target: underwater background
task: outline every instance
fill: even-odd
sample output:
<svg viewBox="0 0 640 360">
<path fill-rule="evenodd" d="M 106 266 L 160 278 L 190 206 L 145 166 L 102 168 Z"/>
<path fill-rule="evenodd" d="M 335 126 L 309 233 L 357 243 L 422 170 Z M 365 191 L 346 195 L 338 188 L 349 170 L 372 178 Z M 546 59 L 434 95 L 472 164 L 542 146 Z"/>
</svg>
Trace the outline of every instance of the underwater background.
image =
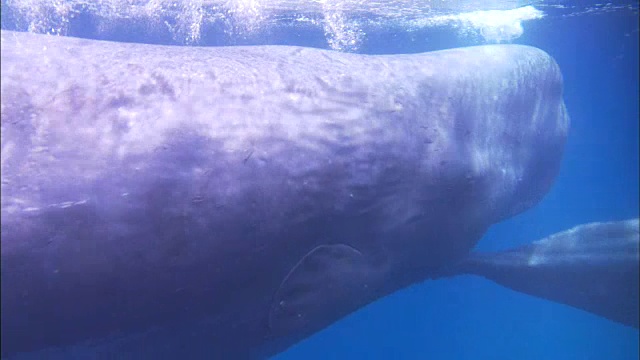
<svg viewBox="0 0 640 360">
<path fill-rule="evenodd" d="M 344 1 L 342 11 L 324 8 L 326 23 L 321 23 L 311 9 L 303 14 L 296 7 L 296 2 L 282 2 L 288 11 L 265 25 L 250 16 L 236 16 L 242 11 L 235 9 L 235 17 L 209 22 L 201 18 L 216 15 L 200 11 L 198 22 L 184 18 L 195 13 L 168 7 L 162 19 L 166 28 L 139 20 L 144 16 L 118 16 L 123 14 L 99 12 L 86 3 L 75 1 L 20 1 L 2 0 L 2 28 L 109 40 L 190 46 L 197 45 L 291 44 L 371 54 L 412 53 L 497 42 L 507 42 L 530 45 L 543 49 L 555 58 L 563 73 L 565 85 L 564 97 L 571 119 L 571 129 L 560 174 L 550 193 L 535 207 L 490 229 L 476 247 L 481 250 L 500 250 L 527 243 L 580 224 L 591 222 L 629 219 L 639 215 L 639 62 L 638 1 L 600 3 L 587 1 L 524 2 L 504 1 L 441 1 L 448 5 L 437 9 L 428 17 L 398 15 L 386 24 L 383 17 L 360 22 Z M 478 277 L 462 276 L 444 280 L 429 280 L 386 297 L 358 311 L 274 358 L 278 360 L 316 359 L 639 359 L 638 331 L 573 308 L 515 292 Z M 519 16 L 495 27 L 459 16 L 477 11 L 518 9 L 531 6 L 545 15 Z M 206 6 L 207 2 L 185 2 L 189 5 Z"/>
</svg>

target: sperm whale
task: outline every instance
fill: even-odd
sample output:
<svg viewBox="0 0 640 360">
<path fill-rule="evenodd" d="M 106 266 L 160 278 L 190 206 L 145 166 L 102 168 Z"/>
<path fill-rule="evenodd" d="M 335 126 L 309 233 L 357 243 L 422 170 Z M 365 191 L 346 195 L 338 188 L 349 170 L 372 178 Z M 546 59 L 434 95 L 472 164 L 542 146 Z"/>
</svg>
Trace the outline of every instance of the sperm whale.
<svg viewBox="0 0 640 360">
<path fill-rule="evenodd" d="M 203 48 L 128 44 L 2 31 L 1 56 L 2 147 L 1 246 L 2 356 L 90 343 L 86 351 L 109 355 L 243 358 L 275 354 L 374 300 L 432 276 L 437 269 L 465 257 L 490 225 L 533 207 L 547 193 L 558 172 L 570 121 L 562 99 L 562 74 L 552 57 L 537 48 L 515 45 L 480 46 L 419 54 L 370 56 L 299 47 L 269 46 Z"/>
</svg>

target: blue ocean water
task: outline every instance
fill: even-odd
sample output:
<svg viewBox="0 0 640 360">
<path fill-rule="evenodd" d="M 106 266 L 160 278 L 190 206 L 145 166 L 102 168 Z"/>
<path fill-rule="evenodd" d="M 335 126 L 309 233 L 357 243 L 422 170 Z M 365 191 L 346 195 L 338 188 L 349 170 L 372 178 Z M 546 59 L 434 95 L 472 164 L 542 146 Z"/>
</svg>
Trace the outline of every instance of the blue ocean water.
<svg viewBox="0 0 640 360">
<path fill-rule="evenodd" d="M 639 212 L 639 47 L 637 2 L 629 2 L 631 8 L 569 17 L 560 8 L 546 7 L 546 18 L 525 23 L 525 33 L 511 42 L 539 47 L 553 56 L 561 67 L 565 82 L 565 99 L 571 119 L 571 129 L 560 174 L 553 188 L 540 204 L 522 214 L 492 227 L 477 246 L 481 250 L 499 250 L 530 242 L 579 224 L 595 221 L 620 220 L 637 217 Z M 511 291 L 478 277 L 464 276 L 456 278 L 421 283 L 382 299 L 360 310 L 274 358 L 280 360 L 303 359 L 635 359 L 639 357 L 638 331 L 572 308 Z M 480 43 L 477 37 L 460 37 L 450 28 L 435 27 L 407 33 L 401 29 L 378 29 L 367 33 L 367 40 L 355 51 L 369 54 L 422 52 Z M 277 29 L 259 36 L 222 41 L 215 36 L 216 28 L 202 34 L 201 45 L 272 43 L 327 47 L 323 33 L 313 29 Z M 152 43 L 175 43 L 163 31 L 148 33 L 143 25 L 138 28 L 117 27 L 106 33 L 97 28 L 95 19 L 81 15 L 75 18 L 68 35 Z M 12 14 L 3 12 L 2 28 L 18 28 Z"/>
</svg>

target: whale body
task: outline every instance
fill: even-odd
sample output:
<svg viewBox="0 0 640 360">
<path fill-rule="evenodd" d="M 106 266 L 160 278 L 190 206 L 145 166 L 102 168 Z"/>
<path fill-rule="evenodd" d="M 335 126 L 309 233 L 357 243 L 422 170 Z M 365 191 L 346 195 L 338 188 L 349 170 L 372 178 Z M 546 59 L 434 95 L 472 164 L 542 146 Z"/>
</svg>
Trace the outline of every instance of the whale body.
<svg viewBox="0 0 640 360">
<path fill-rule="evenodd" d="M 219 358 L 263 357 L 277 353 L 376 299 L 430 277 L 436 270 L 466 256 L 490 225 L 531 208 L 545 195 L 557 175 L 570 122 L 562 98 L 562 75 L 555 61 L 539 48 L 515 45 L 491 45 L 407 55 L 358 55 L 309 48 L 278 46 L 191 48 L 107 42 L 2 31 L 1 56 L 2 145 L 1 330 L 3 357 L 88 343 L 85 350 L 101 356 Z"/>
</svg>

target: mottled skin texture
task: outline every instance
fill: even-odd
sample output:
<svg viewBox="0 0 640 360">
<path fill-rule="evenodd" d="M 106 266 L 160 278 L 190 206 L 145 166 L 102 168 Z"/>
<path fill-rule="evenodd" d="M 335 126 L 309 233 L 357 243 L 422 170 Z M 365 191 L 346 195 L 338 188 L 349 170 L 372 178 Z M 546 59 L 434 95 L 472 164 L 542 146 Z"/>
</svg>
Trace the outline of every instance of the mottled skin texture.
<svg viewBox="0 0 640 360">
<path fill-rule="evenodd" d="M 547 192 L 557 173 L 569 124 L 562 99 L 562 78 L 556 63 L 540 49 L 513 45 L 487 46 L 411 55 L 367 56 L 296 47 L 184 48 L 115 43 L 2 32 L 2 354 L 143 331 L 152 327 L 169 328 L 200 320 L 189 335 L 167 332 L 170 340 L 145 346 L 144 335 L 127 338 L 96 351 L 148 355 L 154 349 L 183 355 L 204 343 L 208 354 L 241 357 L 276 353 L 375 299 L 429 277 L 436 269 L 466 255 L 490 225 L 533 206 Z"/>
<path fill-rule="evenodd" d="M 639 328 L 640 256 L 640 232 L 638 219 L 622 221 L 584 224 L 548 237 L 530 244 L 505 251 L 492 253 L 475 253 L 449 269 L 449 276 L 461 274 L 473 274 L 482 276 L 511 289 L 545 299 L 575 307 L 631 327 Z"/>
</svg>

